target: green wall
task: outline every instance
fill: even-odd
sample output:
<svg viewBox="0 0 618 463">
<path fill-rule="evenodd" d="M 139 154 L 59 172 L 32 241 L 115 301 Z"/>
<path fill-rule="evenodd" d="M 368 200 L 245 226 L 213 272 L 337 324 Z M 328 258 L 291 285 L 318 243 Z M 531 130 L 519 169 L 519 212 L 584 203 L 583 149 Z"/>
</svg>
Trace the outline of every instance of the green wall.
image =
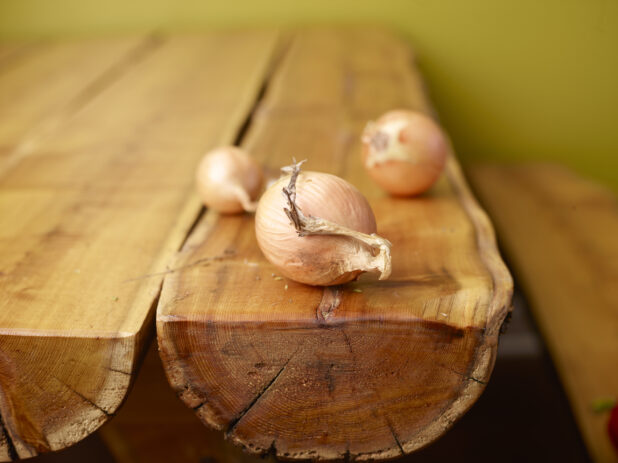
<svg viewBox="0 0 618 463">
<path fill-rule="evenodd" d="M 153 30 L 183 30 L 214 26 L 279 25 L 288 26 L 317 23 L 378 23 L 390 26 L 404 34 L 415 46 L 433 98 L 445 125 L 451 134 L 463 160 L 560 160 L 618 189 L 618 0 L 523 0 L 519 1 L 471 0 L 321 0 L 305 1 L 283 0 L 249 1 L 228 0 L 206 1 L 139 0 L 92 2 L 80 0 L 0 0 L 0 37 L 26 37 L 107 34 Z"/>
</svg>

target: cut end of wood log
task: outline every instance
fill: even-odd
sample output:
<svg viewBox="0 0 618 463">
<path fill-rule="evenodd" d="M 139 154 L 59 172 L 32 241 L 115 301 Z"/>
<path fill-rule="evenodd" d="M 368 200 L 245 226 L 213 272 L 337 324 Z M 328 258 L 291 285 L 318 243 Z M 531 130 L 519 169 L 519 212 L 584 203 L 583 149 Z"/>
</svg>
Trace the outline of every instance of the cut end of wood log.
<svg viewBox="0 0 618 463">
<path fill-rule="evenodd" d="M 20 335 L 13 333 L 9 336 L 0 335 L 0 461 L 9 461 L 33 457 L 39 454 L 62 449 L 78 442 L 96 430 L 112 416 L 122 403 L 131 383 L 135 360 L 133 356 L 136 341 L 134 336 L 76 338 L 78 337 Z"/>
<path fill-rule="evenodd" d="M 161 328 L 160 351 L 175 389 L 186 403 L 190 403 L 204 422 L 225 432 L 227 438 L 256 454 L 275 453 L 278 457 L 293 459 L 387 459 L 409 453 L 427 444 L 447 429 L 472 403 L 485 386 L 487 371 L 473 371 L 482 341 L 482 331 L 474 328 L 453 328 L 438 322 L 396 322 L 368 321 L 344 322 L 335 315 L 326 322 L 318 320 L 300 323 L 208 323 L 198 326 L 190 322 L 165 323 Z M 187 339 L 186 329 L 198 331 L 201 335 Z M 199 381 L 184 376 L 187 371 L 199 375 Z M 174 344 L 171 353 L 166 339 Z M 479 378 L 472 375 L 485 373 Z"/>
</svg>

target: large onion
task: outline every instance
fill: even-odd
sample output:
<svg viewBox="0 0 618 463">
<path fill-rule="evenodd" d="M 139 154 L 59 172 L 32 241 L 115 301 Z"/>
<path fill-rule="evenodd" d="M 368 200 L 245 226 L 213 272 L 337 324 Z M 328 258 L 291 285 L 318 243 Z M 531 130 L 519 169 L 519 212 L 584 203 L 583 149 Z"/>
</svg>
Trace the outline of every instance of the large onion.
<svg viewBox="0 0 618 463">
<path fill-rule="evenodd" d="M 255 217 L 256 234 L 259 246 L 266 257 L 282 274 L 293 280 L 306 284 L 326 286 L 340 284 L 353 280 L 362 272 L 379 272 L 382 280 L 390 275 L 390 242 L 375 235 L 377 228 L 373 213 L 365 197 L 353 186 L 337 176 L 316 172 L 300 172 L 298 164 L 287 170 L 287 174 L 269 187 L 260 200 Z"/>
</svg>

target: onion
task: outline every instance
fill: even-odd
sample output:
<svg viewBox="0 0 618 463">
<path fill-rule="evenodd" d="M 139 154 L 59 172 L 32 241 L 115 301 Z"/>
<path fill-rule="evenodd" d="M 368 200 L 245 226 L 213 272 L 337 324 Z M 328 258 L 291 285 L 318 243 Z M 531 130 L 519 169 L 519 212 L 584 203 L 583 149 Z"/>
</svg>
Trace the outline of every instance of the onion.
<svg viewBox="0 0 618 463">
<path fill-rule="evenodd" d="M 226 146 L 212 150 L 205 155 L 199 164 L 196 175 L 197 189 L 204 204 L 208 207 L 223 213 L 236 213 L 244 211 L 254 212 L 256 208 L 254 200 L 258 197 L 262 182 L 262 170 L 258 163 L 242 149 L 232 146 Z"/>
<path fill-rule="evenodd" d="M 271 186 L 260 199 L 256 213 L 255 223 L 258 245 L 267 259 L 286 277 L 305 284 L 326 286 L 347 283 L 363 272 L 380 272 L 380 279 L 387 279 L 391 271 L 390 242 L 376 235 L 377 227 L 372 210 L 364 196 L 353 186 L 337 176 L 316 172 L 299 172 L 302 162 L 281 170 L 286 174 Z"/>
<path fill-rule="evenodd" d="M 371 177 L 379 186 L 391 194 L 398 196 L 409 196 L 419 194 L 429 189 L 439 177 L 444 167 L 447 156 L 450 151 L 450 144 L 447 137 L 437 123 L 422 113 L 406 110 L 395 110 L 384 114 L 375 122 L 369 122 L 362 135 L 363 148 L 362 153 L 364 166 Z"/>
</svg>

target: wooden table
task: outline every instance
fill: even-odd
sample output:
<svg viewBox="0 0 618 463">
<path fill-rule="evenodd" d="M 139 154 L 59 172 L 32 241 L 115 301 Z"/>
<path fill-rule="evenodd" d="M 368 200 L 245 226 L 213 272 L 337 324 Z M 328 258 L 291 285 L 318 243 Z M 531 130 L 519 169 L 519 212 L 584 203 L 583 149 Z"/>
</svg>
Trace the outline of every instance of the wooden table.
<svg viewBox="0 0 618 463">
<path fill-rule="evenodd" d="M 496 222 L 503 247 L 529 300 L 537 322 L 550 350 L 590 453 L 596 462 L 618 462 L 618 457 L 610 442 L 607 432 L 608 413 L 595 412 L 593 404 L 603 398 L 618 398 L 618 201 L 614 193 L 560 165 L 530 163 L 522 165 L 474 165 L 469 171 L 474 187 Z"/>
<path fill-rule="evenodd" d="M 158 308 L 159 343 L 172 387 L 202 419 L 257 454 L 270 451 L 284 457 L 385 458 L 410 452 L 441 435 L 478 398 L 492 370 L 499 328 L 510 306 L 511 279 L 497 253 L 489 221 L 470 194 L 454 156 L 449 159 L 446 173 L 431 193 L 417 200 L 391 200 L 368 181 L 358 160 L 358 135 L 366 121 L 395 106 L 432 112 L 407 46 L 384 30 L 322 29 L 283 35 L 273 31 L 223 31 L 197 35 L 9 44 L 0 46 L 0 332 L 0 460 L 11 460 L 69 446 L 95 430 L 117 412 L 133 380 Z M 203 212 L 192 188 L 195 163 L 211 146 L 240 143 L 271 167 L 279 167 L 293 156 L 310 159 L 308 168 L 339 173 L 357 185 L 370 198 L 383 234 L 394 242 L 395 270 L 390 284 L 368 279 L 331 291 L 278 281 L 253 244 L 250 216 L 223 219 L 210 211 Z M 314 408 L 305 428 L 289 417 L 301 417 L 284 391 L 299 386 L 300 375 L 312 385 L 307 404 Z M 263 365 L 248 353 L 251 369 L 226 363 L 225 341 L 231 335 L 229 347 L 237 357 L 256 347 L 256 335 L 261 336 Z M 315 308 L 328 299 L 337 300 L 323 325 L 317 322 Z M 289 326 L 292 307 L 297 309 L 296 327 L 282 339 L 280 327 Z M 369 395 L 349 386 L 362 377 Z M 375 353 L 388 356 L 397 351 L 393 362 L 380 362 Z M 212 279 L 223 274 L 240 278 L 235 282 Z M 264 303 L 280 305 L 264 315 Z M 203 326 L 212 326 L 215 336 L 204 335 Z M 353 364 L 357 354 L 373 361 Z M 294 361 L 286 348 L 299 347 Z M 213 305 L 213 294 L 227 302 Z M 263 285 L 249 283 L 257 274 Z M 279 426 L 292 426 L 286 435 Z M 309 362 L 318 353 L 321 362 Z"/>
</svg>

